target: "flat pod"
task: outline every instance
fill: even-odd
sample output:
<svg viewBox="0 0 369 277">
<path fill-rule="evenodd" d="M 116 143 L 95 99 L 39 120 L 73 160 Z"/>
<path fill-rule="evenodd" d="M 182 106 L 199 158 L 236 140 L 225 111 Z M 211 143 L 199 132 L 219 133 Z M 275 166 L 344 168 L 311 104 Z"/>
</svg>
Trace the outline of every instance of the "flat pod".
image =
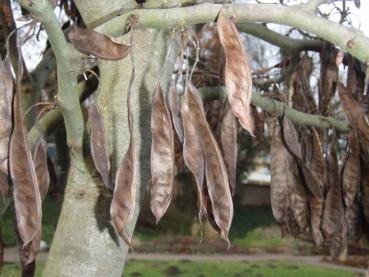
<svg viewBox="0 0 369 277">
<path fill-rule="evenodd" d="M 175 172 L 174 141 L 174 135 L 170 113 L 165 102 L 165 97 L 159 84 L 155 89 L 152 100 L 151 129 L 152 136 L 151 155 L 151 204 L 151 209 L 156 218 L 157 223 L 164 214 L 168 208 L 172 198 Z"/>
<path fill-rule="evenodd" d="M 102 178 L 104 183 L 107 188 L 112 188 L 109 176 L 110 172 L 110 161 L 107 155 L 105 145 L 105 131 L 103 119 L 100 110 L 96 104 L 92 103 L 88 109 L 89 115 L 89 121 L 91 128 L 90 141 L 90 145 L 92 157 L 96 168 Z"/>
<path fill-rule="evenodd" d="M 37 177 L 33 160 L 28 144 L 26 130 L 24 126 L 23 119 L 20 88 L 23 70 L 23 66 L 20 59 L 18 63 L 17 86 L 16 93 L 14 98 L 13 109 L 14 126 L 10 141 L 9 154 L 9 162 L 10 172 L 13 184 L 13 195 L 17 226 L 19 235 L 23 244 L 22 249 L 29 248 L 27 263 L 30 263 L 34 260 L 39 248 L 38 238 L 40 237 L 41 229 L 41 220 L 42 214 L 41 203 L 41 199 Z"/>
<path fill-rule="evenodd" d="M 46 142 L 42 137 L 36 146 L 34 153 L 34 161 L 36 174 L 38 182 L 41 199 L 43 200 L 47 194 L 50 182 L 50 178 L 47 159 L 47 146 Z"/>
<path fill-rule="evenodd" d="M 232 195 L 234 195 L 236 188 L 236 176 L 237 160 L 238 148 L 237 141 L 238 129 L 237 120 L 229 106 L 227 104 L 225 113 L 221 124 L 220 131 L 220 138 L 224 160 L 225 165 L 227 172 Z"/>
<path fill-rule="evenodd" d="M 341 185 L 341 181 L 339 177 L 338 170 L 337 153 L 336 155 L 335 141 L 333 141 L 330 147 L 330 151 L 328 159 L 329 167 L 329 187 L 327 193 L 323 215 L 322 228 L 323 233 L 326 240 L 330 240 L 339 235 L 342 228 L 344 213 L 343 198 Z"/>
<path fill-rule="evenodd" d="M 135 205 L 136 187 L 136 181 L 137 175 L 135 163 L 136 163 L 135 150 L 135 146 L 133 141 L 132 134 L 131 135 L 130 143 L 126 153 L 120 165 L 116 174 L 116 178 L 112 202 L 110 208 L 110 214 L 113 222 L 119 234 L 124 240 L 127 244 L 127 245 L 131 247 L 131 239 L 128 234 L 126 228 L 128 224 L 132 219 Z"/>
<path fill-rule="evenodd" d="M 365 114 L 360 104 L 354 97 L 351 92 L 346 89 L 340 82 L 337 86 L 339 94 L 342 104 L 344 112 L 345 112 L 350 123 L 358 134 L 360 138 L 362 138 L 367 145 L 369 145 L 369 128 L 368 119 Z"/>
<path fill-rule="evenodd" d="M 201 221 L 202 214 L 206 213 L 206 208 L 203 195 L 204 188 L 205 166 L 205 159 L 201 144 L 194 125 L 191 120 L 189 108 L 185 101 L 181 101 L 181 115 L 183 122 L 184 137 L 183 144 L 183 157 L 186 165 L 195 178 L 196 186 L 196 190 L 198 198 L 199 208 L 199 218 Z"/>
<path fill-rule="evenodd" d="M 244 45 L 240 37 L 240 35 L 233 21 L 227 18 L 224 13 L 224 9 L 221 9 L 217 22 L 219 37 L 226 57 L 225 76 L 225 80 L 228 98 L 230 104 L 233 112 L 238 119 L 242 127 L 246 129 L 250 134 L 254 134 L 254 121 L 253 119 L 250 105 L 252 92 L 252 82 L 251 71 L 246 54 Z"/>
<path fill-rule="evenodd" d="M 300 143 L 298 139 L 298 134 L 296 129 L 291 121 L 285 115 L 283 118 L 283 136 L 286 146 L 291 152 L 294 155 L 301 160 L 302 160 L 302 152 Z"/>
<path fill-rule="evenodd" d="M 88 55 L 93 55 L 100 59 L 107 60 L 119 60 L 125 58 L 129 54 L 131 50 L 131 46 L 126 45 L 117 41 L 110 37 L 92 30 L 75 26 L 74 26 L 68 35 L 71 42 L 76 49 L 81 52 Z"/>
<path fill-rule="evenodd" d="M 178 137 L 181 143 L 183 143 L 184 135 L 183 124 L 182 122 L 180 108 L 181 110 L 180 104 L 179 97 L 177 92 L 176 85 L 174 81 L 170 84 L 170 87 L 168 97 L 168 102 L 170 111 L 172 118 L 173 124 Z"/>
<path fill-rule="evenodd" d="M 10 67 L 10 60 L 7 56 L 4 61 L 0 61 L 0 169 L 3 173 L 8 174 L 8 161 L 9 141 L 11 133 L 12 127 L 12 111 L 11 111 L 13 96 L 13 79 Z"/>
<path fill-rule="evenodd" d="M 188 81 L 185 93 L 185 101 L 189 108 L 191 120 L 195 128 L 201 144 L 205 159 L 205 172 L 208 194 L 211 201 L 214 218 L 215 221 L 220 230 L 220 235 L 224 240 L 228 241 L 228 235 L 233 217 L 233 204 L 226 170 L 220 149 L 212 133 L 209 125 L 206 120 L 206 117 L 202 102 L 195 87 Z"/>
<path fill-rule="evenodd" d="M 343 192 L 345 207 L 347 210 L 353 204 L 355 199 L 357 196 L 359 190 L 360 178 L 360 147 L 355 133 L 351 132 L 349 136 L 349 146 L 350 150 L 348 154 L 348 158 L 347 159 L 342 170 L 342 184 Z"/>
</svg>

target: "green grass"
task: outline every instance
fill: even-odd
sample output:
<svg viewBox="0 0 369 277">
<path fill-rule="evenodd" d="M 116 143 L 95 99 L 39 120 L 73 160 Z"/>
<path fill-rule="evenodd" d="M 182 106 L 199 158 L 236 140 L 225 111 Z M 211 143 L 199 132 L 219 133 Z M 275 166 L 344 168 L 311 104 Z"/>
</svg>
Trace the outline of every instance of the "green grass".
<svg viewBox="0 0 369 277">
<path fill-rule="evenodd" d="M 43 215 L 42 236 L 42 240 L 43 240 L 50 244 L 54 235 L 57 223 L 62 202 L 62 197 L 56 200 L 51 198 L 47 196 L 43 203 Z M 12 208 L 8 208 L 3 218 L 0 218 L 0 222 L 4 241 L 6 246 L 12 246 L 16 245 L 17 238 L 14 230 L 13 219 L 14 217 Z"/>
<path fill-rule="evenodd" d="M 246 262 L 201 262 L 179 261 L 175 262 L 163 261 L 136 261 L 128 261 L 123 277 L 136 277 L 140 276 L 159 277 L 173 276 L 184 277 L 222 277 L 226 276 L 237 277 L 297 277 L 345 277 L 364 276 L 364 274 L 353 273 L 348 271 L 297 263 L 293 263 L 281 261 L 269 261 L 253 263 L 245 261 Z M 20 276 L 20 267 L 16 264 L 6 264 L 3 269 L 2 276 L 7 277 L 13 277 Z M 40 276 L 44 265 L 43 263 L 39 263 L 37 267 L 36 276 Z"/>
</svg>

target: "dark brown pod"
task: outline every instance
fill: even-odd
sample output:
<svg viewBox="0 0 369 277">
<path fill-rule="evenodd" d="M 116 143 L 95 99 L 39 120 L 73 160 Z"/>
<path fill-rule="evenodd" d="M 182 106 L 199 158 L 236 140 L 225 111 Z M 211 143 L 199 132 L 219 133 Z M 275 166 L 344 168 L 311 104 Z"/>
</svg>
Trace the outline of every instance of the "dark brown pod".
<svg viewBox="0 0 369 277">
<path fill-rule="evenodd" d="M 105 131 L 103 119 L 100 110 L 96 104 L 92 103 L 89 107 L 88 112 L 89 110 L 89 121 L 91 128 L 90 140 L 90 144 L 91 152 L 94 163 L 97 170 L 101 176 L 106 187 L 112 189 L 112 187 L 109 176 L 110 172 L 110 161 L 108 156 L 106 152 L 105 141 Z"/>
<path fill-rule="evenodd" d="M 36 146 L 34 153 L 34 161 L 36 174 L 38 182 L 41 199 L 42 200 L 44 199 L 48 191 L 49 186 L 50 182 L 50 177 L 48 168 L 47 155 L 47 146 L 46 142 L 42 137 Z"/>
<path fill-rule="evenodd" d="M 159 84 L 155 89 L 152 100 L 151 129 L 152 135 L 151 158 L 151 209 L 156 218 L 157 223 L 164 214 L 168 208 L 172 198 L 175 172 L 174 141 L 174 135 L 170 113 L 165 102 L 165 97 Z"/>
<path fill-rule="evenodd" d="M 23 66 L 20 58 L 18 64 L 17 83 L 16 92 L 13 105 L 13 130 L 10 141 L 9 154 L 9 161 L 10 173 L 13 185 L 13 195 L 17 226 L 19 235 L 22 242 L 22 249 L 27 251 L 26 263 L 28 264 L 34 261 L 39 249 L 39 240 L 41 233 L 41 221 L 42 213 L 40 192 L 34 163 L 27 140 L 27 135 L 23 120 L 20 86 L 23 73 Z"/>
<path fill-rule="evenodd" d="M 189 108 L 191 120 L 195 128 L 202 147 L 205 159 L 205 173 L 208 193 L 212 206 L 212 212 L 216 223 L 220 230 L 220 236 L 228 242 L 228 235 L 233 217 L 233 203 L 226 170 L 221 152 L 208 124 L 202 102 L 195 87 L 188 81 L 185 93 L 185 101 Z"/>
<path fill-rule="evenodd" d="M 105 35 L 89 29 L 74 26 L 68 35 L 71 42 L 76 49 L 82 53 L 89 55 L 93 55 L 97 57 L 104 60 L 119 60 L 125 58 L 130 52 L 132 47 L 119 42 L 111 37 Z"/>
<path fill-rule="evenodd" d="M 238 119 L 242 127 L 246 129 L 250 134 L 254 134 L 254 122 L 250 106 L 252 91 L 252 81 L 251 72 L 244 45 L 240 37 L 240 35 L 233 20 L 227 18 L 224 13 L 224 9 L 221 9 L 218 18 L 217 24 L 219 37 L 226 57 L 225 76 L 225 81 L 227 89 L 228 100 L 231 106 L 233 112 Z"/>
</svg>

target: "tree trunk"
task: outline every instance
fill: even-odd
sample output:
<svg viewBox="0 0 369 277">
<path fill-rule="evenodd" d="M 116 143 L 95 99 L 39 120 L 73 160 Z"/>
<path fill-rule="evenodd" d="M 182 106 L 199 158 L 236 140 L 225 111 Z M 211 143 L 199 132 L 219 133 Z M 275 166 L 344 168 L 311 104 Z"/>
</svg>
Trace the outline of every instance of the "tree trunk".
<svg viewBox="0 0 369 277">
<path fill-rule="evenodd" d="M 72 162 L 62 210 L 43 276 L 89 276 L 121 276 L 128 248 L 117 235 L 110 221 L 109 209 L 111 200 L 111 193 L 104 189 L 100 177 L 91 171 L 92 167 L 88 159 L 77 156 L 71 156 Z M 132 106 L 134 118 L 134 136 L 137 144 L 138 166 L 138 189 L 134 220 L 129 227 L 129 231 L 133 232 L 139 211 L 139 203 L 143 193 L 146 189 L 150 172 L 150 152 L 151 140 L 150 128 L 151 94 L 163 65 L 167 50 L 168 35 L 157 30 L 147 29 L 135 31 L 134 54 L 136 77 L 132 90 Z M 98 102 L 104 117 L 108 150 L 112 157 L 112 179 L 114 180 L 116 169 L 122 158 L 129 144 L 129 136 L 127 118 L 127 91 L 132 68 L 130 58 L 117 62 L 101 62 L 99 67 L 101 76 Z M 175 58 L 174 54 L 168 61 L 161 82 L 163 87 L 167 89 Z M 123 40 L 128 41 L 130 33 Z"/>
</svg>

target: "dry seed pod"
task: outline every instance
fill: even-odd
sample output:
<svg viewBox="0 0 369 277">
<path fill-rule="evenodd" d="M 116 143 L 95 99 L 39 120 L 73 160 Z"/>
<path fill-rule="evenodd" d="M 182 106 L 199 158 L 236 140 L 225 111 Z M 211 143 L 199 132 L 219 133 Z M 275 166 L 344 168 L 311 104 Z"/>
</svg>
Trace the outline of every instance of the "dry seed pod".
<svg viewBox="0 0 369 277">
<path fill-rule="evenodd" d="M 322 225 L 322 229 L 325 239 L 328 241 L 339 235 L 340 232 L 343 227 L 344 210 L 341 183 L 338 172 L 338 167 L 337 156 L 335 146 L 335 141 L 333 141 L 330 147 L 330 151 L 328 159 L 329 169 L 329 187 L 327 193 L 323 215 Z"/>
<path fill-rule="evenodd" d="M 195 178 L 197 197 L 198 195 L 199 211 L 199 218 L 201 223 L 202 214 L 206 213 L 206 209 L 205 204 L 203 197 L 204 186 L 205 166 L 205 159 L 201 144 L 194 125 L 191 121 L 189 108 L 185 101 L 181 101 L 181 115 L 183 122 L 184 135 L 183 146 L 183 157 L 186 165 Z"/>
<path fill-rule="evenodd" d="M 361 161 L 361 194 L 362 192 L 361 198 L 361 202 L 365 219 L 368 224 L 369 222 L 369 168 L 367 164 L 362 160 Z"/>
<path fill-rule="evenodd" d="M 236 187 L 236 176 L 237 158 L 238 150 L 237 141 L 238 127 L 236 118 L 227 104 L 225 114 L 222 121 L 220 131 L 220 138 L 224 160 L 225 165 L 227 172 L 232 195 L 234 195 Z"/>
<path fill-rule="evenodd" d="M 310 219 L 312 235 L 315 245 L 319 246 L 323 246 L 324 240 L 323 235 L 321 229 L 322 216 L 324 205 L 324 200 L 320 198 L 313 196 L 310 200 Z"/>
<path fill-rule="evenodd" d="M 8 196 L 9 188 L 8 182 L 8 178 L 7 174 L 6 174 L 1 171 L 0 172 L 0 196 L 2 195 L 4 197 Z"/>
<path fill-rule="evenodd" d="M 133 132 L 134 123 L 131 105 L 132 85 L 135 78 L 135 68 L 133 67 L 127 95 L 127 105 L 128 127 L 130 135 L 130 139 L 128 148 L 118 169 L 116 176 L 113 196 L 110 208 L 110 214 L 114 225 L 118 233 L 130 248 L 132 248 L 131 239 L 127 230 L 127 227 L 133 218 L 136 202 L 137 180 L 137 166 L 136 147 Z M 133 62 L 133 56 L 131 56 L 132 64 Z"/>
<path fill-rule="evenodd" d="M 112 188 L 109 176 L 110 172 L 110 161 L 107 155 L 105 145 L 105 131 L 103 119 L 100 110 L 96 104 L 92 103 L 88 109 L 89 115 L 89 122 L 91 127 L 90 144 L 91 152 L 94 163 L 97 170 L 101 176 L 106 187 Z"/>
<path fill-rule="evenodd" d="M 49 186 L 50 182 L 50 177 L 48 169 L 47 156 L 47 146 L 46 142 L 42 137 L 39 142 L 36 146 L 34 153 L 34 159 L 35 169 L 37 177 L 39 188 L 41 199 L 42 200 L 44 199 L 48 191 Z"/>
<path fill-rule="evenodd" d="M 298 134 L 292 122 L 285 116 L 283 118 L 283 137 L 286 144 L 286 146 L 291 152 L 293 154 L 302 161 L 302 153 L 301 146 L 298 139 Z"/>
<path fill-rule="evenodd" d="M 337 86 L 340 98 L 342 102 L 343 109 L 346 114 L 348 119 L 350 123 L 358 134 L 360 138 L 362 138 L 366 144 L 369 144 L 369 128 L 368 119 L 362 109 L 360 104 L 354 97 L 351 92 L 346 89 L 340 82 Z"/>
<path fill-rule="evenodd" d="M 173 81 L 170 85 L 170 87 L 168 97 L 168 102 L 170 111 L 172 118 L 173 124 L 178 137 L 181 143 L 183 143 L 183 138 L 184 134 L 183 125 L 180 112 L 181 107 L 180 104 L 179 97 L 177 91 L 175 82 Z"/>
<path fill-rule="evenodd" d="M 92 30 L 75 26 L 74 26 L 68 35 L 71 42 L 76 49 L 82 53 L 89 55 L 93 55 L 100 59 L 107 60 L 119 60 L 125 58 L 129 54 L 131 50 L 131 46 L 126 45 L 110 37 Z"/>
<path fill-rule="evenodd" d="M 14 125 L 10 141 L 9 154 L 9 161 L 10 173 L 13 184 L 13 195 L 17 226 L 20 238 L 23 244 L 22 249 L 28 249 L 28 254 L 26 258 L 26 264 L 31 263 L 35 258 L 39 249 L 39 240 L 41 229 L 41 220 L 42 214 L 41 203 L 41 199 L 37 177 L 34 164 L 27 140 L 27 135 L 23 120 L 20 85 L 23 72 L 23 66 L 21 60 L 21 53 L 19 53 L 20 58 L 18 63 L 17 86 L 13 105 Z"/>
<path fill-rule="evenodd" d="M 233 21 L 227 18 L 224 13 L 224 9 L 221 9 L 217 22 L 219 37 L 226 57 L 225 76 L 225 81 L 227 89 L 228 99 L 233 112 L 239 120 L 240 124 L 252 135 L 254 132 L 254 121 L 252 116 L 250 104 L 252 92 L 252 82 L 251 71 L 246 54 L 244 45 L 240 37 L 240 35 Z"/>
<path fill-rule="evenodd" d="M 354 132 L 351 132 L 348 139 L 349 141 L 350 152 L 342 170 L 342 184 L 344 200 L 345 205 L 346 209 L 350 208 L 354 201 L 356 197 L 359 190 L 360 178 L 360 148 L 359 143 L 356 136 Z"/>
<path fill-rule="evenodd" d="M 276 122 L 272 122 L 270 127 L 271 133 L 271 189 L 270 194 L 272 211 L 274 217 L 278 223 L 283 224 L 285 221 L 289 204 L 288 193 L 289 195 L 287 174 L 286 173 L 288 169 L 288 164 L 286 158 L 287 157 L 285 152 L 286 150 L 281 140 L 280 135 L 280 127 Z"/>
<path fill-rule="evenodd" d="M 359 242 L 363 235 L 363 214 L 361 208 L 360 202 L 359 202 L 358 198 L 355 198 L 354 201 L 349 208 L 345 210 L 345 217 L 347 224 L 348 231 L 348 235 L 349 239 L 355 243 Z"/>
<path fill-rule="evenodd" d="M 0 169 L 3 173 L 8 174 L 8 161 L 9 141 L 12 128 L 12 111 L 11 111 L 13 96 L 13 79 L 10 67 L 10 58 L 6 57 L 4 61 L 0 61 Z"/>
<path fill-rule="evenodd" d="M 152 100 L 151 129 L 152 135 L 151 158 L 151 209 L 156 218 L 157 223 L 164 214 L 168 208 L 172 198 L 175 173 L 174 141 L 174 135 L 170 113 L 165 102 L 165 97 L 159 84 L 155 89 Z"/>
<path fill-rule="evenodd" d="M 218 145 L 212 133 L 209 125 L 206 120 L 206 117 L 202 102 L 195 87 L 189 82 L 185 93 L 185 101 L 189 108 L 191 120 L 195 128 L 202 147 L 205 158 L 205 173 L 208 192 L 212 206 L 212 210 L 216 224 L 219 226 L 221 237 L 228 242 L 228 235 L 233 217 L 233 204 L 225 165 Z"/>
</svg>

